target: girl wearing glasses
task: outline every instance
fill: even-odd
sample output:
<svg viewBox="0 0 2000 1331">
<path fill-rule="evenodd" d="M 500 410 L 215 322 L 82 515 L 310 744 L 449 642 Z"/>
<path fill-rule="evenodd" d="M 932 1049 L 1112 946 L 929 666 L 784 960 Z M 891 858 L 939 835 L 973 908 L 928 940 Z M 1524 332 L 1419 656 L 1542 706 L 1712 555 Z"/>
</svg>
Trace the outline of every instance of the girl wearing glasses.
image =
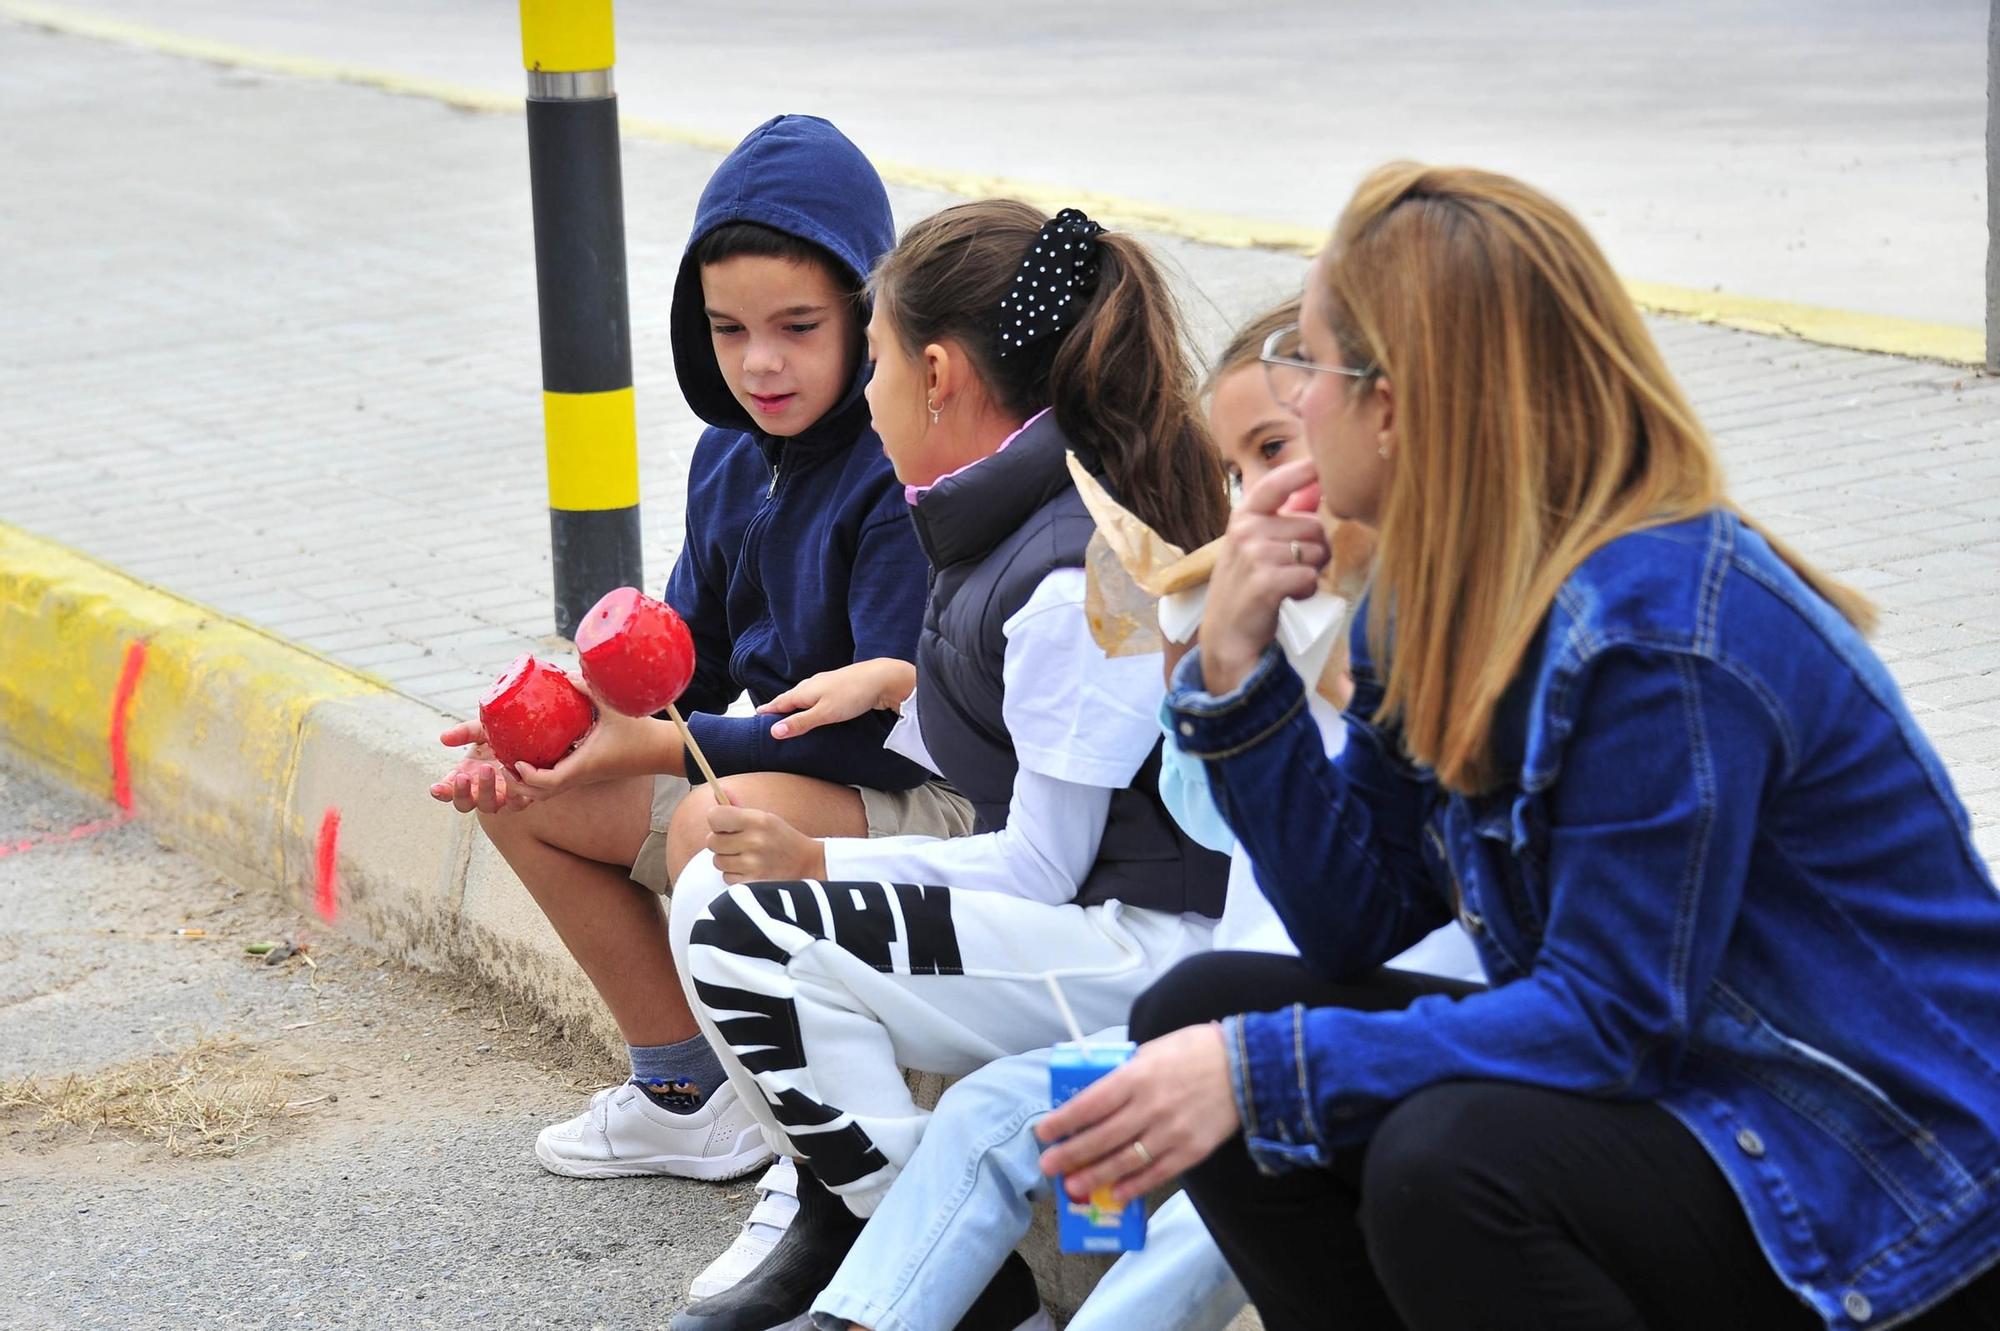
<svg viewBox="0 0 2000 1331">
<path fill-rule="evenodd" d="M 1616 278 L 1575 219 L 1539 192 L 1493 173 L 1400 163 L 1364 181 L 1310 272 L 1297 354 L 1272 350 L 1274 381 L 1302 418 L 1311 457 L 1250 486 L 1212 584 L 1199 649 L 1181 662 L 1171 696 L 1181 748 L 1204 759 L 1216 798 L 1303 958 L 1213 953 L 1182 963 L 1134 1007 L 1138 1057 L 1043 1120 L 1044 1164 L 1080 1196 L 1103 1184 L 1129 1196 L 1179 1174 L 1271 1331 L 1326 1325 L 1436 1327 L 1993 1326 L 2000 1302 L 2000 901 L 1944 769 L 1863 636 L 1871 612 L 1729 504 L 1713 450 Z M 1329 760 L 1302 704 L 1304 685 L 1271 647 L 1278 603 L 1310 592 L 1325 551 L 1316 522 L 1281 509 L 1317 472 L 1328 509 L 1380 528 L 1377 580 L 1355 632 L 1348 744 Z M 1454 915 L 1475 938 L 1491 989 L 1462 996 L 1385 982 L 1381 961 Z"/>
</svg>

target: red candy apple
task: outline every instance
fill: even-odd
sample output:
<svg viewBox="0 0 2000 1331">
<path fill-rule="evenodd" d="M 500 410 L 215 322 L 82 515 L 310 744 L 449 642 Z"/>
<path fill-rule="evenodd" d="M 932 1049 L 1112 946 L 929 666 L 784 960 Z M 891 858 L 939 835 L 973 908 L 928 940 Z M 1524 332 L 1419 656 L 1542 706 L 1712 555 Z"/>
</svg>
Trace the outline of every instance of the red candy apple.
<svg viewBox="0 0 2000 1331">
<path fill-rule="evenodd" d="M 695 652 L 689 629 L 671 606 L 626 586 L 607 593 L 587 614 L 574 635 L 586 680 L 605 704 L 626 715 L 651 716 L 675 702 L 690 682 L 695 668 Z"/>
<path fill-rule="evenodd" d="M 538 768 L 550 768 L 565 756 L 590 727 L 596 715 L 590 699 L 561 668 L 539 662 L 532 654 L 518 657 L 480 700 L 479 715 L 496 758 L 511 775 L 517 762 L 525 761 Z"/>
</svg>

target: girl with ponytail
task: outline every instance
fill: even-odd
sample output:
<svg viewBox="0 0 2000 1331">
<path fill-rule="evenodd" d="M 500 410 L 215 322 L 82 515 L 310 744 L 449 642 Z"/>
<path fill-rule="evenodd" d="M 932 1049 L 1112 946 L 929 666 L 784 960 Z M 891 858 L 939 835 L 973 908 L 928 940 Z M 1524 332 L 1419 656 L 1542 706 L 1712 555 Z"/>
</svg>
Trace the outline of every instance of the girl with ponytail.
<svg viewBox="0 0 2000 1331">
<path fill-rule="evenodd" d="M 1123 1025 L 1133 998 L 1177 961 L 1204 947 L 1223 900 L 1228 861 L 1183 834 L 1158 796 L 1162 662 L 1157 654 L 1107 658 L 1093 640 L 1085 607 L 1084 551 L 1095 529 L 1067 469 L 1071 453 L 1131 510 L 1186 549 L 1219 536 L 1227 518 L 1226 480 L 1201 419 L 1181 321 L 1162 274 L 1145 248 L 1069 209 L 1050 219 L 1021 203 L 988 200 L 952 208 L 913 226 L 875 271 L 868 403 L 932 567 L 932 590 L 915 666 L 873 661 L 813 679 L 767 706 L 789 735 L 885 706 L 903 712 L 888 745 L 936 770 L 972 802 L 978 822 L 970 837 L 812 840 L 759 810 L 716 808 L 711 848 L 678 878 L 669 933 L 695 1015 L 776 1146 L 799 1162 L 799 1213 L 769 1256 L 736 1287 L 684 1310 L 675 1331 L 761 1331 L 805 1314 L 917 1146 L 929 1117 L 911 1098 L 904 1069 L 956 1075 L 1066 1038 L 1065 1020 L 1043 977 L 1052 972 L 1085 1031 Z M 1008 1328 L 1031 1320 L 1040 1306 L 1017 1258 L 989 1289 Z"/>
</svg>

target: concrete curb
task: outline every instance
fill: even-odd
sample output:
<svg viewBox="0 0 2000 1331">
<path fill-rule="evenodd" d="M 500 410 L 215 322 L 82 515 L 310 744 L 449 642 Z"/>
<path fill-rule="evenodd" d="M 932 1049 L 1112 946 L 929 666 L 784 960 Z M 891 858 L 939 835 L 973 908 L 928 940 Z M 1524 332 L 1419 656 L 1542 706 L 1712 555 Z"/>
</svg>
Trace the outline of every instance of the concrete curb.
<svg viewBox="0 0 2000 1331">
<path fill-rule="evenodd" d="M 624 1046 L 612 1018 L 516 877 L 469 818 L 427 796 L 447 754 L 431 738 L 456 719 L 371 678 L 41 538 L 0 523 L 0 745 L 85 792 L 112 793 L 120 748 L 129 769 L 130 809 L 163 839 L 253 884 L 269 884 L 302 909 L 313 909 L 319 836 L 327 810 L 339 811 L 337 926 L 430 969 L 463 968 L 539 1006 L 572 1033 L 622 1055 Z M 1110 1260 L 1057 1252 L 1052 1212 L 1041 1206 L 1023 1250 L 1048 1306 L 1067 1317 L 1080 1305 Z M 120 745 L 112 735 L 125 665 L 139 642 L 145 652 Z M 912 1090 L 923 1104 L 935 1104 L 947 1079 L 912 1074 Z"/>
<path fill-rule="evenodd" d="M 39 538 L 0 523 L 0 744 L 87 793 L 112 794 L 117 764 L 111 733 L 119 682 L 134 644 L 145 644 L 123 734 L 132 811 L 166 840 L 309 909 L 315 897 L 317 844 L 326 811 L 339 811 L 337 928 L 366 938 L 422 965 L 466 967 L 548 1011 L 573 1032 L 622 1051 L 615 1026 L 545 920 L 470 819 L 430 799 L 425 791 L 447 754 L 430 739 L 454 719 L 371 678 Z"/>
</svg>

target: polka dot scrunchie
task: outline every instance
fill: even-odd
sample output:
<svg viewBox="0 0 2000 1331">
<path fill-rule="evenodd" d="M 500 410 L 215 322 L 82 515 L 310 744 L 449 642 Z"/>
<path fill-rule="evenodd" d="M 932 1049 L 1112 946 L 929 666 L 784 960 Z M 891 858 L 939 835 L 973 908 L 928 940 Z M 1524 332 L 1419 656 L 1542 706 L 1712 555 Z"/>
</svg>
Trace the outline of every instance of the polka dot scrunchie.
<svg viewBox="0 0 2000 1331">
<path fill-rule="evenodd" d="M 1064 208 L 1044 225 L 1016 273 L 1008 294 L 1002 299 L 999 326 L 999 356 L 1063 331 L 1074 321 L 1077 312 L 1096 286 L 1098 246 L 1096 238 L 1105 229 L 1076 208 Z"/>
</svg>

